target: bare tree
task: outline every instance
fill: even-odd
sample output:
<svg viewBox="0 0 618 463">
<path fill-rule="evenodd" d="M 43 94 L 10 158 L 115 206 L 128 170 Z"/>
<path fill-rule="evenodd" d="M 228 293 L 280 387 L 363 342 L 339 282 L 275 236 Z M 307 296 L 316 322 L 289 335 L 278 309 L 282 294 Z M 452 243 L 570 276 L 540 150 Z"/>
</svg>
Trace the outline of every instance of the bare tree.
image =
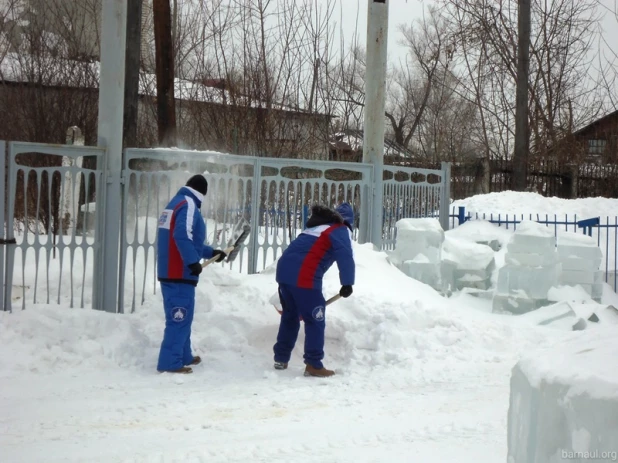
<svg viewBox="0 0 618 463">
<path fill-rule="evenodd" d="M 156 55 L 157 97 L 157 118 L 159 143 L 164 146 L 176 146 L 176 125 L 174 67 L 174 62 L 172 35 L 172 16 L 170 6 L 170 0 L 153 0 L 153 10 L 154 32 Z"/>
<path fill-rule="evenodd" d="M 594 80 L 590 73 L 589 54 L 597 33 L 597 20 L 594 1 L 557 0 L 552 2 L 534 0 L 531 5 L 532 21 L 530 56 L 530 76 L 528 102 L 530 108 L 531 148 L 536 157 L 544 156 L 554 149 L 559 139 L 579 124 L 598 114 L 601 99 L 594 92 Z M 517 2 L 513 0 L 442 0 L 444 11 L 457 42 L 457 62 L 462 64 L 460 78 L 467 91 L 463 94 L 478 105 L 483 126 L 487 155 L 510 158 L 513 150 L 515 85 L 517 72 Z"/>
<path fill-rule="evenodd" d="M 516 95 L 515 136 L 513 163 L 512 189 L 516 191 L 524 191 L 526 187 L 528 165 L 529 135 L 530 137 L 528 110 L 529 64 L 531 16 L 530 0 L 519 0 L 518 12 L 517 48 Z"/>
</svg>

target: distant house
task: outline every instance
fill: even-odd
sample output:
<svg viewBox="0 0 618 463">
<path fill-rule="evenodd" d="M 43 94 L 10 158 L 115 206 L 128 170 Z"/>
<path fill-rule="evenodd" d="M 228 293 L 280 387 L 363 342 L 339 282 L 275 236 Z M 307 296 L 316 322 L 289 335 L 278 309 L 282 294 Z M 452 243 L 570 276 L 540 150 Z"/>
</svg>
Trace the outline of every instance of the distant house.
<svg viewBox="0 0 618 463">
<path fill-rule="evenodd" d="M 614 111 L 590 123 L 572 134 L 574 141 L 584 155 L 586 161 L 601 164 L 605 164 L 609 163 L 614 164 L 618 163 L 618 111 Z"/>
<path fill-rule="evenodd" d="M 99 63 L 100 0 L 16 0 L 0 8 L 5 16 L 0 24 L 0 137 L 4 139 L 59 143 L 64 141 L 67 129 L 75 125 L 82 130 L 86 144 L 96 143 Z M 328 135 L 331 116 L 304 110 L 286 102 L 268 101 L 249 95 L 222 79 L 203 78 L 198 80 L 175 79 L 176 116 L 179 146 L 194 149 L 207 149 L 262 156 L 323 159 L 328 158 Z M 156 78 L 153 72 L 154 58 L 150 41 L 152 34 L 152 4 L 145 0 L 143 12 L 142 62 L 146 70 L 140 77 L 137 138 L 141 147 L 157 146 Z"/>
<path fill-rule="evenodd" d="M 199 82 L 175 79 L 176 112 L 180 146 L 196 149 L 210 149 L 241 154 L 264 156 L 321 159 L 328 158 L 328 134 L 331 115 L 312 112 L 275 102 L 268 104 L 229 87 L 224 79 L 206 79 Z M 96 129 L 99 63 L 95 62 L 35 57 L 8 52 L 0 62 L 0 136 L 4 139 L 58 143 L 63 141 L 68 126 L 77 126 L 82 129 L 87 145 L 96 142 Z M 138 112 L 138 136 L 141 147 L 157 146 L 156 95 L 156 79 L 153 74 L 142 73 L 140 77 Z M 46 129 L 33 130 L 38 120 Z"/>
<path fill-rule="evenodd" d="M 363 157 L 363 150 L 364 132 L 361 130 L 347 130 L 333 135 L 329 141 L 329 160 L 351 162 L 361 162 Z M 394 165 L 401 164 L 417 159 L 419 156 L 412 151 L 385 136 L 384 145 L 384 157 L 385 163 Z"/>
</svg>

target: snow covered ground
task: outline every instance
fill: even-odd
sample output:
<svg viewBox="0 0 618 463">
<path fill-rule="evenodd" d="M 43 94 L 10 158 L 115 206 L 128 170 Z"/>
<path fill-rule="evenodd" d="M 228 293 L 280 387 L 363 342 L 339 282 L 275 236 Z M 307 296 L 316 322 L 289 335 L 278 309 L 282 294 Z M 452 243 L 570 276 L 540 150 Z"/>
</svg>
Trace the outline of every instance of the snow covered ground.
<svg viewBox="0 0 618 463">
<path fill-rule="evenodd" d="M 387 261 L 386 254 L 373 251 L 370 245 L 355 246 L 357 280 L 352 297 L 338 301 L 327 309 L 326 367 L 337 369 L 337 376 L 327 379 L 302 377 L 302 331 L 288 371 L 272 370 L 272 350 L 280 317 L 268 301 L 276 288 L 272 266 L 260 274 L 250 276 L 211 266 L 204 271 L 198 289 L 192 340 L 195 352 L 205 360 L 188 376 L 160 374 L 154 371 L 165 320 L 159 295 L 151 295 L 132 315 L 115 315 L 61 305 L 29 305 L 26 310 L 0 314 L 0 445 L 2 462 L 359 462 L 438 462 L 479 463 L 505 461 L 507 450 L 507 416 L 511 370 L 522 355 L 538 347 L 550 347 L 575 335 L 571 332 L 553 327 L 539 327 L 527 319 L 491 313 L 491 302 L 460 292 L 447 300 L 429 287 L 404 275 Z M 324 292 L 327 298 L 339 290 L 336 266 L 328 272 Z"/>
</svg>

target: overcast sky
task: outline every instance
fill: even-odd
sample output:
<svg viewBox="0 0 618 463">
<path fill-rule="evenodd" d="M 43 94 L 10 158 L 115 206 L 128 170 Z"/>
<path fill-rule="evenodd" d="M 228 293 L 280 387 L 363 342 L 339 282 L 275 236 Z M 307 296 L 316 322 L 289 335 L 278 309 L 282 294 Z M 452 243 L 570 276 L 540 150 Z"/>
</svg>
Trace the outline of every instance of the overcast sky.
<svg viewBox="0 0 618 463">
<path fill-rule="evenodd" d="M 389 63 L 405 58 L 405 51 L 399 43 L 400 37 L 398 29 L 399 24 L 410 24 L 417 18 L 421 18 L 424 10 L 429 6 L 434 4 L 434 0 L 389 0 L 389 35 L 388 39 Z M 356 28 L 358 27 L 359 43 L 364 49 L 366 38 L 368 0 L 338 0 L 333 20 L 339 22 L 340 18 L 346 40 L 350 41 Z M 618 0 L 599 0 L 600 5 L 598 10 L 602 15 L 601 26 L 604 32 L 604 36 L 608 43 L 613 44 L 614 51 L 618 52 L 618 22 L 614 13 L 617 8 Z M 324 4 L 329 0 L 317 0 Z"/>
</svg>

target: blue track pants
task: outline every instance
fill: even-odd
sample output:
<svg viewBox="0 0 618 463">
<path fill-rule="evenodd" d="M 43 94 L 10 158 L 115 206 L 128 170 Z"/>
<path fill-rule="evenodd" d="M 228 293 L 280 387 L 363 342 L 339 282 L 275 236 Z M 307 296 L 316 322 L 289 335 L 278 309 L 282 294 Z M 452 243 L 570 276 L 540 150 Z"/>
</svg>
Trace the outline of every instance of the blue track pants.
<svg viewBox="0 0 618 463">
<path fill-rule="evenodd" d="M 162 371 L 175 370 L 190 364 L 193 360 L 190 338 L 192 321 L 194 316 L 195 294 L 195 287 L 185 283 L 178 283 L 160 282 L 161 286 L 166 320 L 164 334 L 159 356 L 157 370 Z"/>
<path fill-rule="evenodd" d="M 288 363 L 299 333 L 301 315 L 305 325 L 305 336 L 304 357 L 305 363 L 319 369 L 323 367 L 322 360 L 324 356 L 325 312 L 325 300 L 321 290 L 299 288 L 294 286 L 279 284 L 279 295 L 283 309 L 276 343 L 274 349 L 274 361 Z"/>
</svg>

